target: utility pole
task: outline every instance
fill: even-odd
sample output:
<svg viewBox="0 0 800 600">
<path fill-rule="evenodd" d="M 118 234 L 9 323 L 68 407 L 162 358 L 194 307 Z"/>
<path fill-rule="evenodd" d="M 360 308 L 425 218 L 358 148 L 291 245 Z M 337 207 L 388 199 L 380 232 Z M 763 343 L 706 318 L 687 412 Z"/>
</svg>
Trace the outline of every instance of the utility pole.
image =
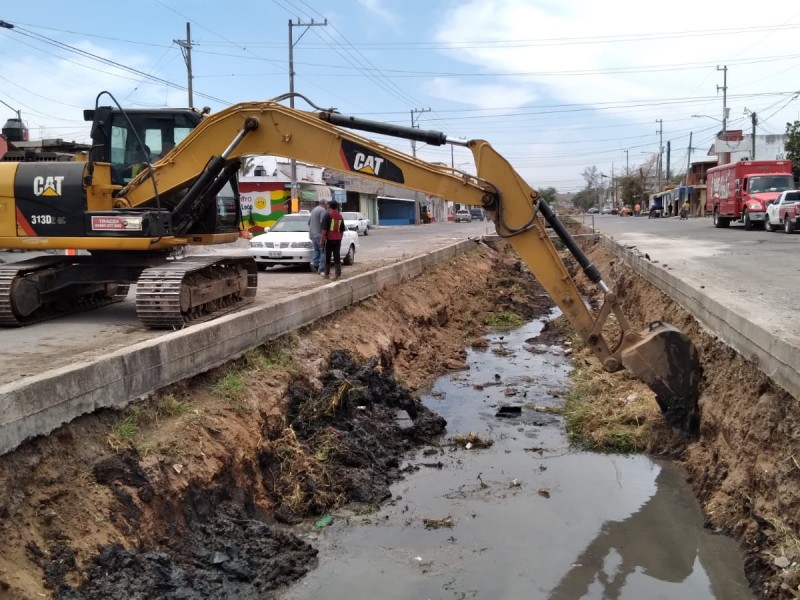
<svg viewBox="0 0 800 600">
<path fill-rule="evenodd" d="M 312 19 L 310 23 L 302 23 L 299 18 L 295 24 L 291 19 L 288 21 L 289 45 L 289 77 L 290 107 L 294 109 L 294 75 L 295 77 L 293 51 L 294 47 L 300 40 L 310 27 L 319 26 L 327 26 L 327 18 L 321 23 L 317 23 Z M 298 186 L 297 179 L 297 167 L 295 159 L 290 159 L 290 205 L 286 213 L 290 213 L 295 209 L 299 210 L 297 190 Z M 296 42 L 293 39 L 293 27 L 305 27 L 304 31 L 301 33 Z"/>
<path fill-rule="evenodd" d="M 624 150 L 626 157 L 626 169 L 625 173 L 627 177 L 629 174 L 629 150 L 627 149 Z"/>
<path fill-rule="evenodd" d="M 411 115 L 411 127 L 413 128 L 418 127 L 417 123 L 418 119 L 414 117 L 417 114 L 421 114 L 425 112 L 430 112 L 431 108 L 423 108 L 421 109 L 411 109 L 410 113 Z M 415 225 L 419 225 L 420 221 L 419 206 L 419 192 L 415 191 L 414 194 L 415 216 Z M 412 156 L 416 158 L 416 141 L 411 139 Z M 452 152 L 452 145 L 451 150 Z"/>
<path fill-rule="evenodd" d="M 689 180 L 689 176 L 691 164 L 692 139 L 693 133 L 694 132 L 690 132 L 689 144 L 687 152 L 687 163 L 686 180 L 686 184 L 688 187 Z"/>
<path fill-rule="evenodd" d="M 666 183 L 668 186 L 671 173 L 671 142 L 669 141 L 667 142 L 666 151 Z"/>
<path fill-rule="evenodd" d="M 429 108 L 424 108 L 420 109 L 411 109 L 410 113 L 411 115 L 411 127 L 413 128 L 418 127 L 417 122 L 419 118 L 415 118 L 415 114 L 421 114 L 425 112 L 429 112 L 432 110 Z M 412 156 L 416 158 L 416 141 L 411 139 Z"/>
<path fill-rule="evenodd" d="M 727 131 L 727 117 L 728 113 L 727 104 L 727 65 L 721 67 L 718 65 L 716 66 L 717 71 L 723 71 L 723 86 L 717 85 L 717 93 L 721 89 L 723 92 L 723 109 L 722 130 L 723 136 Z"/>
<path fill-rule="evenodd" d="M 187 67 L 188 85 L 188 104 L 189 108 L 193 108 L 193 79 L 191 57 L 191 53 L 192 45 L 191 41 L 190 24 L 188 21 L 186 24 L 186 40 L 173 40 L 181 49 Z"/>
<path fill-rule="evenodd" d="M 751 155 L 750 160 L 756 160 L 756 128 L 758 121 L 757 114 L 754 110 L 751 114 L 752 133 L 751 148 Z"/>
<path fill-rule="evenodd" d="M 611 182 L 612 206 L 616 208 L 617 206 L 616 190 L 615 179 L 615 166 L 612 161 L 611 178 Z"/>
<path fill-rule="evenodd" d="M 662 166 L 663 144 L 663 119 L 657 119 L 656 121 L 659 125 L 659 129 L 657 132 L 659 135 L 659 150 L 657 170 L 657 186 L 656 193 L 660 193 L 662 186 Z"/>
</svg>

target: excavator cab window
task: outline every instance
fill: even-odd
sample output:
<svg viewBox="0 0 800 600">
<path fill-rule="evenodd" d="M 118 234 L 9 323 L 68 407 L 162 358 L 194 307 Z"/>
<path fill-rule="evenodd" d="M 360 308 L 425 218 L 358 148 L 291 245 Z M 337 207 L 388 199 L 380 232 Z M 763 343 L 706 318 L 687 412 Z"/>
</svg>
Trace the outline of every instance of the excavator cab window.
<svg viewBox="0 0 800 600">
<path fill-rule="evenodd" d="M 128 115 L 130 122 L 121 114 L 113 114 L 111 130 L 111 153 L 112 177 L 113 183 L 126 184 L 133 179 L 141 168 L 141 163 L 154 163 L 188 136 L 197 123 L 191 122 L 185 114 L 174 114 L 166 111 L 159 113 L 150 112 Z M 131 123 L 139 137 L 131 131 Z M 144 143 L 144 149 L 140 147 L 139 139 Z"/>
<path fill-rule="evenodd" d="M 126 185 L 146 163 L 158 161 L 175 146 L 185 139 L 203 118 L 197 113 L 188 109 L 136 109 L 126 110 L 124 115 L 117 109 L 109 107 L 98 107 L 98 110 L 84 111 L 84 118 L 93 120 L 92 136 L 93 140 L 92 160 L 111 163 L 112 183 L 119 185 Z"/>
</svg>

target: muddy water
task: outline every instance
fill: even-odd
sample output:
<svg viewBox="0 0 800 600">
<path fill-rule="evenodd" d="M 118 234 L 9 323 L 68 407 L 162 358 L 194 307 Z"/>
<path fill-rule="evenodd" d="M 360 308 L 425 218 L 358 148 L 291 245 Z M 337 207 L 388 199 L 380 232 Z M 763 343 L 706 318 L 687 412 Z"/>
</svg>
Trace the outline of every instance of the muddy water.
<svg viewBox="0 0 800 600">
<path fill-rule="evenodd" d="M 408 460 L 410 475 L 393 489 L 393 500 L 376 512 L 364 515 L 339 514 L 331 527 L 306 535 L 320 550 L 320 566 L 283 596 L 285 600 L 312 598 L 384 599 L 545 598 L 554 600 L 583 599 L 752 599 L 744 578 L 741 557 L 734 543 L 703 528 L 703 517 L 679 468 L 641 456 L 628 457 L 577 452 L 568 447 L 560 418 L 529 407 L 560 406 L 556 393 L 563 388 L 571 364 L 555 347 L 536 354 L 525 341 L 541 332 L 541 322 L 533 322 L 513 332 L 490 336 L 490 348 L 469 352 L 470 370 L 440 378 L 424 401 L 448 420 L 449 435 L 474 431 L 495 441 L 490 449 L 444 447 L 432 455 L 420 453 Z M 523 406 L 520 416 L 497 418 L 499 406 Z M 452 527 L 426 528 L 424 519 L 452 519 Z"/>
</svg>

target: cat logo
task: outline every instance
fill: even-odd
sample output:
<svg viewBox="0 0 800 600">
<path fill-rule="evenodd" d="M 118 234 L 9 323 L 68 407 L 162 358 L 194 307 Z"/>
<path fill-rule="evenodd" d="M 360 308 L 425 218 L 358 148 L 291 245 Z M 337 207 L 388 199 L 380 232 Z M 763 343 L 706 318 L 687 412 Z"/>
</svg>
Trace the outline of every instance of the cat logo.
<svg viewBox="0 0 800 600">
<path fill-rule="evenodd" d="M 380 176 L 381 166 L 385 159 L 373 155 L 369 156 L 360 152 L 355 155 L 353 162 L 353 170 L 373 175 Z"/>
<path fill-rule="evenodd" d="M 62 182 L 65 176 L 50 176 L 46 177 L 38 176 L 33 179 L 33 191 L 36 196 L 41 196 L 54 197 L 61 196 L 62 192 Z"/>
<path fill-rule="evenodd" d="M 404 176 L 402 170 L 389 159 L 373 152 L 371 149 L 350 140 L 342 140 L 341 153 L 345 169 L 351 171 L 360 173 L 366 176 L 375 177 L 400 184 L 404 184 Z"/>
</svg>

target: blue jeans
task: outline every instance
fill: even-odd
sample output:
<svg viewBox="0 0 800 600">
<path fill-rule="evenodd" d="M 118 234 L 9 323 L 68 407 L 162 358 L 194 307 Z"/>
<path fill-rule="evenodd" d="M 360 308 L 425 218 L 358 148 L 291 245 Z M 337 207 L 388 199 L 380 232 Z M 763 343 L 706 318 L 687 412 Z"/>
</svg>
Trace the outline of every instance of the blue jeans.
<svg viewBox="0 0 800 600">
<path fill-rule="evenodd" d="M 312 244 L 312 251 L 311 264 L 312 268 L 318 272 L 324 272 L 324 256 L 322 248 L 320 244 L 320 237 L 317 238 L 311 238 Z"/>
</svg>

